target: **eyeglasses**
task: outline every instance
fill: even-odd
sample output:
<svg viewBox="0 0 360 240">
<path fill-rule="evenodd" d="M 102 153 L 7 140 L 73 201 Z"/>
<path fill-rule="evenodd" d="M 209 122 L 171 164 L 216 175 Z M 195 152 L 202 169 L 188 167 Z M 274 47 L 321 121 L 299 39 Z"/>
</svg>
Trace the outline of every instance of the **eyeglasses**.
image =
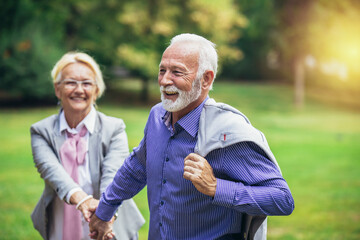
<svg viewBox="0 0 360 240">
<path fill-rule="evenodd" d="M 76 88 L 80 84 L 83 89 L 87 90 L 91 90 L 96 84 L 94 81 L 90 80 L 78 81 L 79 80 L 69 79 L 65 79 L 61 81 L 58 84 L 63 83 L 65 88 L 67 89 L 71 89 L 72 90 Z"/>
</svg>

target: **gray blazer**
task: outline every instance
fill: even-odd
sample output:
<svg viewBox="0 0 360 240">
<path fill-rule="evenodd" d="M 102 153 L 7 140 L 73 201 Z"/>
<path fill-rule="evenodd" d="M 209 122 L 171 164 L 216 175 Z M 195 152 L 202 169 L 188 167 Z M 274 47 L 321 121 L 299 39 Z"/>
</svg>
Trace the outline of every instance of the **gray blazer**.
<svg viewBox="0 0 360 240">
<path fill-rule="evenodd" d="M 247 117 L 235 108 L 223 103 L 218 103 L 213 99 L 208 99 L 205 103 L 204 107 L 201 113 L 199 124 L 198 139 L 195 148 L 195 152 L 204 157 L 213 150 L 226 147 L 239 142 L 245 141 L 249 141 L 254 143 L 262 149 L 266 153 L 268 157 L 278 168 L 280 171 L 280 168 L 271 150 L 263 133 L 253 127 Z M 267 216 L 253 216 L 243 213 L 243 219 L 241 233 L 243 239 L 266 240 L 267 230 Z"/>
<path fill-rule="evenodd" d="M 65 136 L 59 135 L 59 115 L 53 115 L 32 125 L 30 129 L 31 135 L 31 143 L 34 162 L 38 171 L 45 182 L 45 189 L 31 216 L 34 226 L 39 232 L 44 239 L 48 239 L 49 232 L 48 219 L 51 214 L 51 204 L 55 197 L 63 199 L 70 190 L 78 186 L 67 173 L 63 167 L 59 155 L 60 148 L 65 140 Z M 99 199 L 101 194 L 109 184 L 129 153 L 127 138 L 124 122 L 120 119 L 107 116 L 97 111 L 94 133 L 89 135 L 89 157 L 90 171 L 94 193 L 94 198 Z M 131 239 L 136 234 L 145 221 L 132 199 L 123 202 L 121 206 L 118 210 L 118 217 L 113 226 L 113 229 L 118 239 Z"/>
</svg>

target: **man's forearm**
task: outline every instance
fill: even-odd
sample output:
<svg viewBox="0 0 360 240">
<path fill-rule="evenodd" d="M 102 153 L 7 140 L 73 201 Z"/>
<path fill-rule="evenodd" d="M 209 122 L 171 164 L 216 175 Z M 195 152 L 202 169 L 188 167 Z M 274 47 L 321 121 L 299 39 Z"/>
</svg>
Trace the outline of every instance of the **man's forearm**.
<svg viewBox="0 0 360 240">
<path fill-rule="evenodd" d="M 146 184 L 146 175 L 144 166 L 140 163 L 134 154 L 131 154 L 128 159 L 127 158 L 122 166 L 117 172 L 111 184 L 107 188 L 105 192 L 101 196 L 99 205 L 96 211 L 96 215 L 102 220 L 109 221 L 123 201 L 131 198 L 139 192 Z"/>
<path fill-rule="evenodd" d="M 251 215 L 290 215 L 294 208 L 294 203 L 290 191 L 286 187 L 282 188 L 271 186 L 245 186 L 241 183 L 218 179 L 218 187 L 214 199 L 214 204 L 232 208 L 240 212 L 245 212 Z"/>
</svg>

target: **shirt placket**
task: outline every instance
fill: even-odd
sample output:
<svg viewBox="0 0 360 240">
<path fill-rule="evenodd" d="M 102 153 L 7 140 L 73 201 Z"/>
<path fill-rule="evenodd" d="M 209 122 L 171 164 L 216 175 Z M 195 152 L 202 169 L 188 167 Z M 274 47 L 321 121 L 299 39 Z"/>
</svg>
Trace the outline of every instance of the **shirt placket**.
<svg viewBox="0 0 360 240">
<path fill-rule="evenodd" d="M 166 175 L 169 162 L 171 160 L 169 154 L 171 151 L 170 147 L 174 139 L 175 135 L 171 128 L 170 130 L 171 134 L 167 142 L 167 147 L 166 145 L 165 153 L 163 158 L 163 162 L 162 175 L 160 179 L 161 183 L 161 190 L 159 206 L 160 210 L 160 220 L 159 224 L 161 236 L 162 239 L 167 239 L 167 235 L 168 227 L 169 229 L 168 223 L 164 222 L 164 216 L 167 202 L 166 201 L 166 194 L 168 194 L 167 187 L 167 180 Z"/>
</svg>

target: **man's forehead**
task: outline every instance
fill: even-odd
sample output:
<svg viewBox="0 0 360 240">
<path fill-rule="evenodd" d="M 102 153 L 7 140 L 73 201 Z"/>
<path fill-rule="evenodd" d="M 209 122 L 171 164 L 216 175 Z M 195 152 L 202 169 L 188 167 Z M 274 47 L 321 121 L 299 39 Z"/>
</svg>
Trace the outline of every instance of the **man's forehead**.
<svg viewBox="0 0 360 240">
<path fill-rule="evenodd" d="M 192 43 L 187 43 L 183 42 L 181 43 L 177 43 L 170 46 L 164 51 L 161 61 L 160 65 L 165 64 L 169 62 L 173 63 L 177 63 L 181 65 L 181 63 L 188 64 L 196 64 L 198 60 L 198 48 Z"/>
<path fill-rule="evenodd" d="M 176 43 L 175 43 L 169 46 L 165 51 L 166 52 L 170 51 L 174 52 L 178 52 L 184 55 L 197 54 L 199 54 L 199 44 L 194 42 L 188 41 L 184 41 Z"/>
</svg>

